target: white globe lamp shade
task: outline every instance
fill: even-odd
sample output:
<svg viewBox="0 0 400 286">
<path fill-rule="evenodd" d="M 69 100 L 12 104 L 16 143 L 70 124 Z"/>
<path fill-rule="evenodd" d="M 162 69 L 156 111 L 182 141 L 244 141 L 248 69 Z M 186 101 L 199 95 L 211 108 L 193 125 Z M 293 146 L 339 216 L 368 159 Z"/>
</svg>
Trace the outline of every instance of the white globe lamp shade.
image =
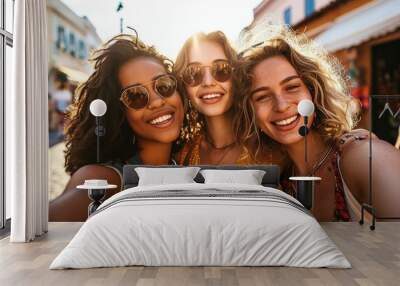
<svg viewBox="0 0 400 286">
<path fill-rule="evenodd" d="M 107 106 L 105 102 L 103 100 L 99 99 L 96 99 L 92 101 L 90 105 L 90 111 L 93 116 L 99 117 L 103 116 L 106 112 L 107 110 Z"/>
<path fill-rule="evenodd" d="M 307 116 L 307 117 L 313 114 L 315 109 L 314 105 L 312 101 L 307 99 L 303 99 L 305 100 L 301 100 L 298 105 L 298 108 L 297 108 L 300 115 L 304 117 Z"/>
</svg>

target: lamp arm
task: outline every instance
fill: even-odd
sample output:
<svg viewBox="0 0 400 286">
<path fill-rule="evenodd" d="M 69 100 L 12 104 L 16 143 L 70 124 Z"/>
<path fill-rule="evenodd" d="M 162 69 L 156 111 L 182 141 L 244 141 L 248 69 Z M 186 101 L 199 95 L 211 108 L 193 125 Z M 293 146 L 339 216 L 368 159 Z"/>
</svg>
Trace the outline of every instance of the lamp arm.
<svg viewBox="0 0 400 286">
<path fill-rule="evenodd" d="M 99 128 L 100 124 L 99 120 L 100 122 L 100 117 L 96 116 L 95 119 L 96 117 L 96 128 L 97 132 L 95 132 L 96 134 L 96 141 L 97 145 L 96 152 L 97 150 L 96 156 L 96 160 L 99 165 L 100 161 L 100 139 Z"/>
<path fill-rule="evenodd" d="M 305 133 L 304 137 L 305 149 L 305 162 L 307 163 L 308 159 L 307 161 L 308 156 L 307 151 L 307 142 L 308 126 L 307 128 L 308 122 L 308 116 L 304 116 L 304 125 Z"/>
</svg>

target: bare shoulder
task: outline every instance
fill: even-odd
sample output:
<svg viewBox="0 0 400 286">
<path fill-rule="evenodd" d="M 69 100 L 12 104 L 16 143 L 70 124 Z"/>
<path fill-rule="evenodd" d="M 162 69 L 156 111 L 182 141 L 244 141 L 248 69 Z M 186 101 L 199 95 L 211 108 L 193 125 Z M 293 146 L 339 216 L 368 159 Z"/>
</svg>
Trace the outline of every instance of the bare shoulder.
<svg viewBox="0 0 400 286">
<path fill-rule="evenodd" d="M 76 171 L 73 175 L 74 176 L 85 176 L 100 175 L 98 174 L 105 175 L 118 175 L 117 171 L 110 167 L 106 165 L 101 165 L 93 164 L 91 165 L 87 165 L 83 166 Z"/>
<path fill-rule="evenodd" d="M 358 130 L 347 135 L 345 134 L 342 141 L 339 140 L 340 160 L 340 167 L 345 181 L 351 191 L 359 201 L 366 201 L 367 197 L 367 191 L 369 187 L 370 164 L 369 166 L 370 150 L 372 151 L 372 173 L 374 177 L 374 185 L 375 189 L 384 189 L 389 190 L 398 186 L 399 176 L 395 174 L 400 168 L 400 152 L 392 145 L 374 135 L 370 136 L 368 130 Z"/>
<path fill-rule="evenodd" d="M 354 168 L 358 166 L 363 167 L 368 167 L 365 163 L 369 161 L 370 147 L 372 151 L 372 157 L 374 161 L 382 161 L 389 160 L 388 162 L 392 161 L 392 159 L 399 160 L 400 158 L 400 152 L 393 146 L 387 142 L 378 138 L 377 136 L 364 129 L 357 129 L 343 135 L 340 139 L 338 145 L 341 152 L 341 166 L 345 168 L 347 164 Z"/>
<path fill-rule="evenodd" d="M 108 181 L 108 183 L 117 185 L 120 187 L 122 183 L 120 175 L 117 171 L 112 168 L 105 165 L 87 165 L 80 168 L 72 174 L 71 178 L 67 185 L 66 189 L 74 188 L 79 185 L 84 183 L 85 180 L 92 179 L 104 179 Z"/>
<path fill-rule="evenodd" d="M 76 186 L 83 184 L 85 180 L 92 179 L 104 179 L 108 181 L 108 183 L 117 185 L 118 188 L 109 190 L 106 194 L 106 198 L 111 196 L 120 191 L 121 181 L 119 173 L 115 170 L 105 165 L 87 165 L 80 168 L 72 174 L 71 178 L 62 194 L 50 202 L 49 207 L 49 217 L 50 221 L 85 221 L 87 217 L 87 208 L 90 202 L 86 191 L 76 191 Z"/>
<path fill-rule="evenodd" d="M 375 134 L 371 133 L 367 130 L 363 129 L 356 129 L 344 134 L 338 141 L 338 146 L 342 154 L 343 160 L 350 155 L 357 157 L 361 157 L 360 159 L 365 157 L 368 159 L 370 143 L 374 153 L 377 152 L 381 152 L 383 149 L 386 152 L 396 152 L 397 150 L 392 145 L 385 141 L 378 138 Z"/>
</svg>

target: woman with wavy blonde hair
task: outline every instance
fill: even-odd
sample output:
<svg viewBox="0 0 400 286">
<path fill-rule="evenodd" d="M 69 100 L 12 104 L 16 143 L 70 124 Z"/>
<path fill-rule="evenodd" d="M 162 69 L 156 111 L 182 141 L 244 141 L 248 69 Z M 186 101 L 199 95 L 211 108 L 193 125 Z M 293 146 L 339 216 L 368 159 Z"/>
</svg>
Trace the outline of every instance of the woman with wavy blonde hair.
<svg viewBox="0 0 400 286">
<path fill-rule="evenodd" d="M 241 141 L 245 145 L 254 138 L 258 138 L 258 146 L 254 152 L 254 157 L 269 145 L 280 145 L 292 162 L 286 172 L 286 178 L 290 176 L 305 176 L 312 175 L 321 177 L 322 181 L 317 183 L 312 211 L 316 218 L 321 221 L 340 220 L 347 221 L 359 217 L 360 203 L 367 202 L 369 186 L 368 141 L 368 131 L 359 129 L 353 130 L 357 123 L 358 104 L 348 93 L 347 85 L 341 65 L 321 48 L 304 36 L 298 36 L 283 26 L 281 30 L 264 42 L 245 51 L 242 60 L 241 72 L 243 79 L 241 87 L 244 95 L 242 103 L 242 111 L 236 122 L 238 134 L 242 134 Z M 373 187 L 375 191 L 373 200 L 377 210 L 377 217 L 400 217 L 400 212 L 398 206 L 400 202 L 400 178 L 397 173 L 400 168 L 400 153 L 392 146 L 374 136 L 372 140 L 373 146 Z M 298 130 L 305 123 L 297 110 L 297 104 L 304 99 L 312 100 L 315 106 L 315 113 L 309 117 L 308 126 L 310 130 L 308 137 L 308 163 L 304 159 L 304 141 Z M 293 193 L 295 188 L 284 180 L 282 184 L 285 191 Z"/>
</svg>

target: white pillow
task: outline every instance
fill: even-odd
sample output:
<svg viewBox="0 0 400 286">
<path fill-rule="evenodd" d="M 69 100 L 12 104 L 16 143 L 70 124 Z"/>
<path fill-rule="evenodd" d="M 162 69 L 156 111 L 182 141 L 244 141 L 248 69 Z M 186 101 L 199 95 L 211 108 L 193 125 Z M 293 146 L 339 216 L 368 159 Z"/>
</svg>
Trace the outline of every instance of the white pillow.
<svg viewBox="0 0 400 286">
<path fill-rule="evenodd" d="M 264 176 L 266 172 L 262 170 L 224 170 L 208 169 L 199 171 L 205 179 L 205 183 L 225 183 L 244 184 L 257 185 L 261 185 Z"/>
<path fill-rule="evenodd" d="M 197 167 L 193 167 L 171 168 L 154 168 L 138 167 L 134 169 L 138 175 L 139 179 L 138 185 L 140 186 L 153 185 L 174 184 L 195 183 L 194 179 L 201 168 Z"/>
</svg>

